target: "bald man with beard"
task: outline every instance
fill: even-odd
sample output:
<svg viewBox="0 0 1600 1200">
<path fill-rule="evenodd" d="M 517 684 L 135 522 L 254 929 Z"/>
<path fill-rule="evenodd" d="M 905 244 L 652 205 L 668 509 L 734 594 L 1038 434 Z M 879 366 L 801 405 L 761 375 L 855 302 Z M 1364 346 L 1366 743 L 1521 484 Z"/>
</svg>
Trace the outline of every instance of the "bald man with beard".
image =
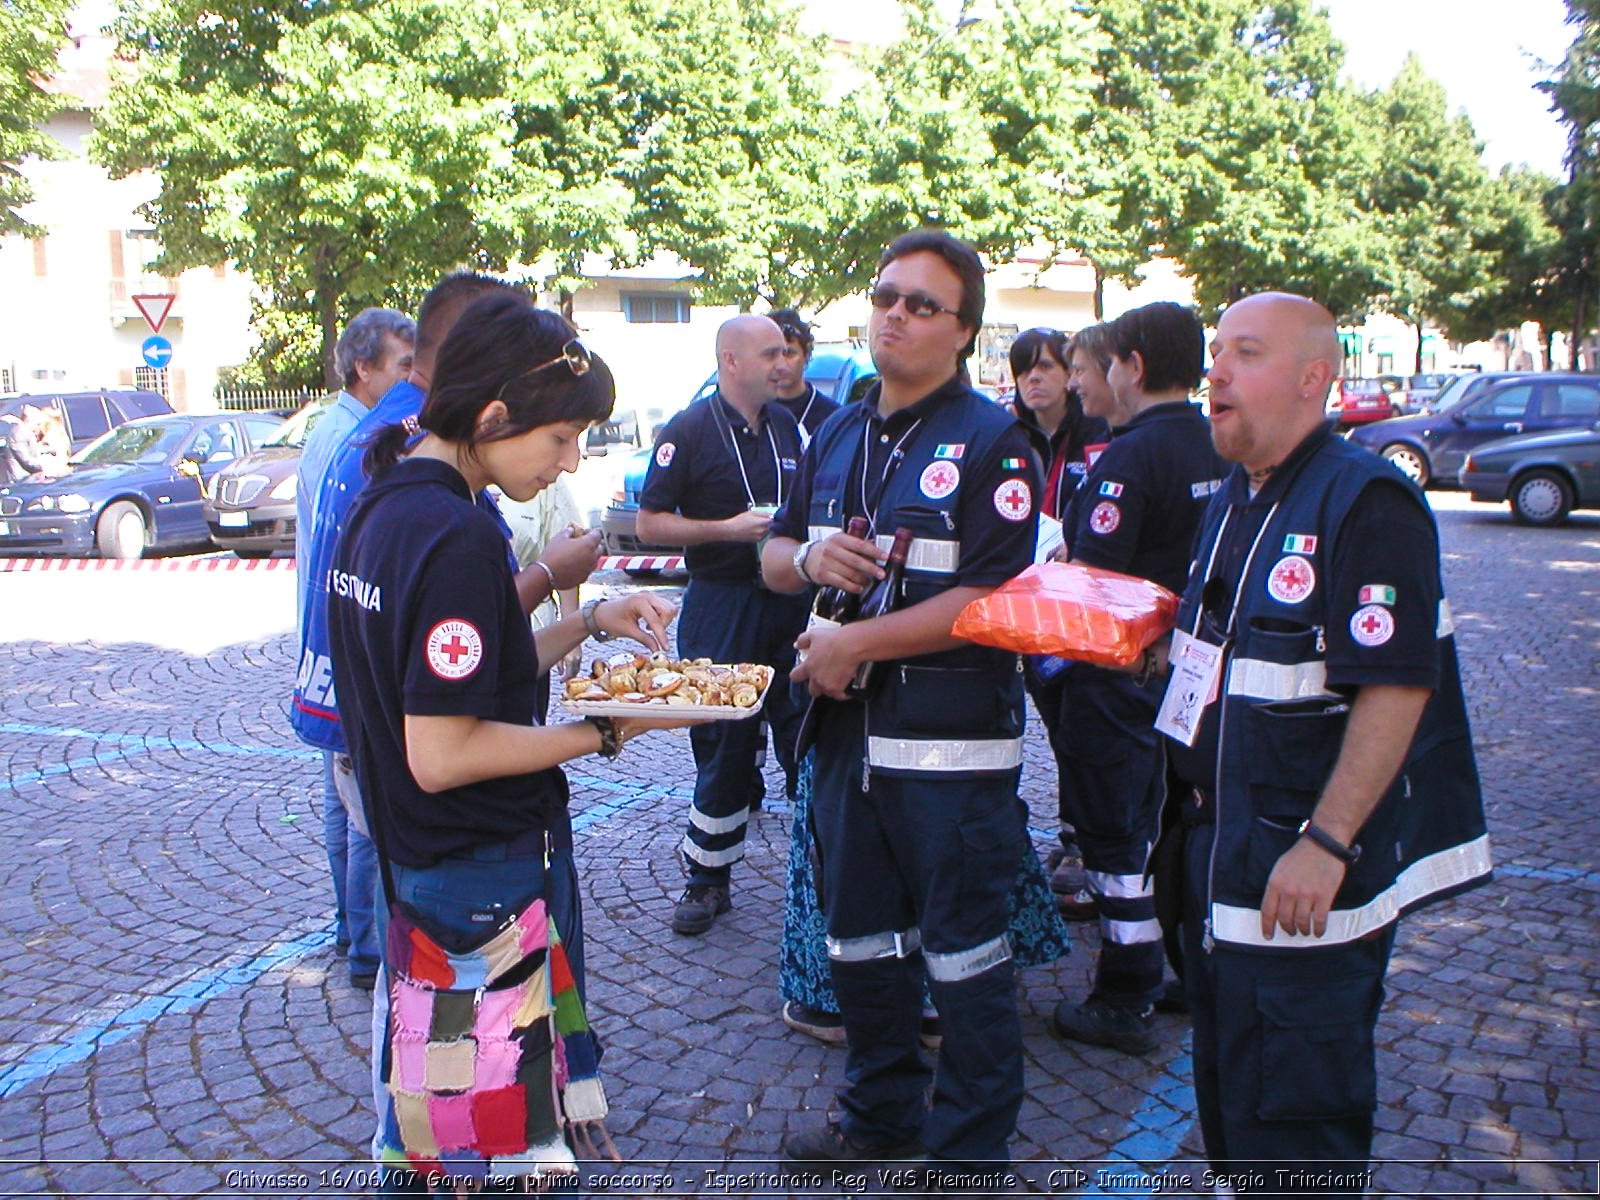
<svg viewBox="0 0 1600 1200">
<path fill-rule="evenodd" d="M 785 339 L 780 326 L 765 316 L 742 314 L 723 323 L 717 334 L 717 389 L 675 416 L 660 433 L 640 498 L 637 531 L 642 541 L 684 546 L 689 578 L 678 626 L 678 649 L 685 658 L 706 657 L 718 663 L 761 662 L 776 669 L 764 709 L 789 774 L 801 715 L 789 695 L 788 673 L 794 662 L 794 641 L 806 624 L 807 597 L 778 595 L 761 586 L 757 547 L 791 489 L 803 450 L 796 418 L 773 400 L 782 374 Z M 762 730 L 759 719 L 708 723 L 690 730 L 698 774 L 687 829 L 681 847 L 688 873 L 687 886 L 671 917 L 673 931 L 692 936 L 704 933 L 731 904 L 731 867 L 742 858 Z"/>
<path fill-rule="evenodd" d="M 1489 849 L 1432 513 L 1420 491 L 1385 462 L 1335 436 L 1323 407 L 1342 358 L 1331 313 L 1305 297 L 1270 292 L 1246 298 L 1225 310 L 1212 345 L 1211 416 L 1214 447 L 1236 466 L 1206 512 L 1169 652 L 1169 681 L 1157 727 L 1166 735 L 1172 777 L 1166 826 L 1182 843 L 1165 847 L 1180 862 L 1185 981 L 1194 1022 L 1195 1088 L 1206 1152 L 1219 1171 L 1263 1173 L 1268 1191 L 1360 1195 L 1366 1186 L 1376 1097 L 1374 1032 L 1398 915 L 1488 880 Z"/>
</svg>

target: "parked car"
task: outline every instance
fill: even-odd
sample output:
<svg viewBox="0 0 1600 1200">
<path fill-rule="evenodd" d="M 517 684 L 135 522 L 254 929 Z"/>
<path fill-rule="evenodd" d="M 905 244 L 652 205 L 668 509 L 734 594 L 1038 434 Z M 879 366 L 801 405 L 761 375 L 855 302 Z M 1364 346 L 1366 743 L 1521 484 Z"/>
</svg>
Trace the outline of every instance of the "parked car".
<svg viewBox="0 0 1600 1200">
<path fill-rule="evenodd" d="M 171 413 L 172 408 L 165 398 L 155 392 L 132 389 L 99 389 L 71 392 L 12 393 L 0 396 L 0 416 L 21 416 L 25 407 L 52 409 L 61 415 L 74 454 L 111 429 L 136 418 Z M 5 447 L 4 423 L 0 423 L 0 448 Z"/>
<path fill-rule="evenodd" d="M 1488 442 L 1468 454 L 1459 474 L 1459 482 L 1475 502 L 1492 503 L 1509 502 L 1514 520 L 1525 525 L 1548 526 L 1563 524 L 1573 509 L 1600 509 L 1600 421 L 1588 427 L 1521 435 Z"/>
<path fill-rule="evenodd" d="M 1418 413 L 1435 401 L 1445 386 L 1455 377 L 1451 373 L 1430 373 L 1428 374 L 1414 374 L 1405 380 L 1405 400 L 1401 406 L 1404 414 Z"/>
<path fill-rule="evenodd" d="M 1351 440 L 1387 458 L 1420 485 L 1455 482 L 1469 452 L 1488 442 L 1512 435 L 1587 426 L 1600 418 L 1600 376 L 1565 372 L 1550 372 L 1491 380 L 1472 395 L 1435 412 L 1374 423 L 1352 431 Z"/>
<path fill-rule="evenodd" d="M 1348 427 L 1398 416 L 1405 402 L 1405 393 L 1401 380 L 1392 376 L 1371 377 L 1341 377 L 1329 398 L 1328 413 L 1337 416 L 1340 427 Z"/>
<path fill-rule="evenodd" d="M 214 544 L 243 558 L 264 558 L 279 550 L 293 550 L 296 536 L 296 497 L 298 464 L 307 436 L 335 398 L 333 393 L 305 404 L 255 450 L 214 474 L 204 491 L 203 513 Z"/>
<path fill-rule="evenodd" d="M 621 480 L 602 519 L 602 528 L 609 553 L 628 555 L 681 555 L 684 548 L 647 545 L 639 541 L 636 532 L 638 501 L 653 450 L 655 435 L 652 431 L 650 443 L 630 456 L 624 466 Z M 824 395 L 846 404 L 859 400 L 876 378 L 876 370 L 864 342 L 817 343 L 804 377 Z M 717 386 L 714 373 L 696 390 L 689 402 L 710 394 Z M 629 571 L 631 575 L 644 576 L 656 573 L 652 571 Z"/>
<path fill-rule="evenodd" d="M 97 555 L 107 558 L 133 559 L 155 550 L 212 547 L 201 504 L 201 486 L 226 465 L 267 439 L 282 423 L 278 418 L 249 414 L 178 414 L 136 419 L 109 431 L 74 457 L 68 470 L 58 477 L 34 476 L 0 489 L 0 554 L 39 555 Z"/>
<path fill-rule="evenodd" d="M 1417 408 L 1418 413 L 1426 415 L 1442 411 L 1455 405 L 1481 396 L 1488 388 L 1507 380 L 1539 377 L 1537 372 L 1517 371 L 1513 372 L 1481 372 L 1455 374 L 1432 399 L 1423 401 Z"/>
</svg>

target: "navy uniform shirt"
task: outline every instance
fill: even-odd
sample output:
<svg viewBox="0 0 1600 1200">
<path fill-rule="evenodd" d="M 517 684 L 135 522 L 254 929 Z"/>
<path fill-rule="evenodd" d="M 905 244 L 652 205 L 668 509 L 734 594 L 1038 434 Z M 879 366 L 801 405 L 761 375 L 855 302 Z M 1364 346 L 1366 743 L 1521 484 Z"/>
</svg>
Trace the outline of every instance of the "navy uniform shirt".
<svg viewBox="0 0 1600 1200">
<path fill-rule="evenodd" d="M 504 842 L 540 829 L 551 831 L 553 845 L 568 845 L 566 780 L 558 769 L 482 781 L 433 794 L 421 791 L 406 764 L 404 716 L 465 716 L 534 726 L 539 665 L 530 626 L 518 602 L 503 531 L 494 518 L 475 505 L 464 478 L 452 467 L 430 459 L 405 459 L 372 480 L 351 507 L 329 576 L 329 625 L 343 720 L 364 795 L 381 825 L 387 853 L 401 865 L 426 866 L 476 846 Z"/>
<path fill-rule="evenodd" d="M 805 390 L 797 397 L 776 399 L 773 403 L 782 407 L 794 417 L 801 430 L 803 444 L 807 445 L 828 418 L 841 407 L 839 403 L 821 394 L 814 385 L 807 384 Z"/>
<path fill-rule="evenodd" d="M 1036 524 L 1033 520 L 1008 519 L 1000 514 L 995 497 L 1007 481 L 1023 480 L 1031 497 L 1038 497 L 1042 476 L 1038 454 L 1025 427 L 1015 423 L 996 442 L 986 462 L 965 463 L 960 505 L 961 547 L 958 573 L 949 578 L 949 586 L 994 587 L 1020 574 L 1033 561 Z M 881 385 L 875 382 L 860 404 L 844 408 L 832 420 L 862 420 L 867 428 L 852 435 L 869 449 L 864 465 L 859 448 L 842 484 L 842 527 L 851 517 L 872 511 L 882 494 L 885 473 L 896 468 L 895 449 L 918 421 L 951 397 L 970 391 L 963 375 L 959 374 L 922 399 L 883 418 L 877 411 Z M 809 515 L 817 463 L 808 454 L 790 500 L 774 521 L 773 534 L 805 542 L 809 536 Z"/>
<path fill-rule="evenodd" d="M 1379 480 L 1365 488 L 1343 522 L 1331 557 L 1329 578 L 1319 582 L 1330 598 L 1329 620 L 1324 630 L 1328 689 L 1350 696 L 1363 684 L 1437 688 L 1440 668 L 1437 625 L 1441 596 L 1438 574 L 1439 546 L 1435 525 L 1398 482 Z M 1203 640 L 1216 644 L 1226 628 L 1245 563 L 1274 504 L 1293 483 L 1294 468 L 1334 433 L 1331 423 L 1319 428 L 1288 456 L 1252 498 L 1244 468 L 1236 467 L 1224 484 L 1223 499 L 1232 509 L 1202 591 Z M 1215 786 L 1219 703 L 1207 707 L 1192 748 L 1170 740 L 1167 748 L 1176 773 L 1187 784 L 1209 790 Z M 1257 549 L 1267 563 L 1294 556 L 1294 544 L 1282 542 Z M 1386 609 L 1389 619 L 1361 625 L 1374 605 Z M 1205 571 L 1208 562 L 1198 561 L 1194 570 Z"/>
<path fill-rule="evenodd" d="M 1181 594 L 1187 577 L 1193 543 L 1206 506 L 1230 469 L 1213 448 L 1208 421 L 1195 404 L 1184 401 L 1152 405 L 1113 433 L 1111 441 L 1074 492 L 1063 520 L 1071 561 L 1145 578 Z"/>
<path fill-rule="evenodd" d="M 759 429 L 752 429 L 718 391 L 693 403 L 670 420 L 659 436 L 640 497 L 640 509 L 681 515 L 695 520 L 722 520 L 759 506 L 778 506 L 788 499 L 803 451 L 798 426 L 788 411 L 771 401 L 764 406 Z M 691 578 L 722 582 L 753 582 L 760 573 L 754 543 L 716 542 L 688 546 L 684 553 Z"/>
</svg>

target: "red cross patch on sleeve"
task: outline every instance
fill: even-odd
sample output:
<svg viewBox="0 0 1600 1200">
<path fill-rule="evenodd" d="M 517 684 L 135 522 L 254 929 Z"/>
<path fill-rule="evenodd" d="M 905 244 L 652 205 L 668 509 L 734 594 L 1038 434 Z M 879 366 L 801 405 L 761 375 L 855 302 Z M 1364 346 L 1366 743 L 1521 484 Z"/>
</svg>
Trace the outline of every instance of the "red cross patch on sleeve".
<svg viewBox="0 0 1600 1200">
<path fill-rule="evenodd" d="M 471 623 L 458 619 L 448 619 L 437 624 L 430 630 L 425 645 L 426 662 L 431 671 L 442 680 L 456 681 L 467 678 L 475 672 L 483 659 L 483 645 L 481 635 Z"/>
</svg>

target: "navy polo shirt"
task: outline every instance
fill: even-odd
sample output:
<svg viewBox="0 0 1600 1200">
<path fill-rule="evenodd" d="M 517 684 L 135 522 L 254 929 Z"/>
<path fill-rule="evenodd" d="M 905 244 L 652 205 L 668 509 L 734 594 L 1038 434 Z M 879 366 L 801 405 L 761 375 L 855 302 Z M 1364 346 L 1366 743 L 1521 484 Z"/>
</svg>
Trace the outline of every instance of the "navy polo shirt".
<svg viewBox="0 0 1600 1200">
<path fill-rule="evenodd" d="M 807 384 L 805 391 L 796 397 L 776 399 L 773 404 L 782 407 L 794 417 L 802 432 L 804 441 L 808 444 L 829 417 L 841 407 L 839 403 L 821 394 L 814 385 Z"/>
<path fill-rule="evenodd" d="M 762 411 L 758 428 L 754 428 L 717 392 L 697 400 L 670 420 L 659 436 L 640 496 L 640 508 L 653 512 L 676 513 L 694 520 L 723 520 L 758 506 L 778 505 L 788 500 L 802 454 L 799 427 L 783 406 L 768 401 Z M 688 546 L 684 558 L 691 578 L 722 582 L 753 582 L 760 570 L 754 543 L 716 542 Z"/>
<path fill-rule="evenodd" d="M 1438 573 L 1439 545 L 1435 524 L 1399 481 L 1378 480 L 1364 488 L 1342 523 L 1325 582 L 1331 608 L 1325 632 L 1328 689 L 1350 696 L 1362 685 L 1438 687 L 1440 672 L 1438 616 L 1442 594 Z M 1252 498 L 1245 469 L 1236 466 L 1225 482 L 1223 496 L 1232 511 L 1201 593 L 1206 628 L 1225 630 L 1246 561 L 1273 506 L 1293 484 L 1294 468 L 1334 433 L 1332 423 L 1321 426 L 1292 452 Z M 1191 786 L 1214 788 L 1217 762 L 1217 704 L 1207 710 L 1192 748 L 1169 740 L 1167 748 L 1176 773 Z M 1393 619 L 1393 635 L 1376 645 L 1363 645 L 1356 636 L 1356 614 L 1373 600 L 1363 589 L 1385 589 L 1383 602 Z M 1280 552 L 1281 546 L 1263 546 L 1260 553 Z M 1205 571 L 1208 563 L 1198 561 L 1194 570 Z"/>
<path fill-rule="evenodd" d="M 1151 406 L 1113 433 L 1111 441 L 1072 496 L 1063 519 L 1070 560 L 1151 580 L 1180 594 L 1187 578 L 1193 543 L 1205 509 L 1231 468 L 1214 450 L 1208 422 L 1196 405 L 1183 401 Z"/>
<path fill-rule="evenodd" d="M 1012 579 L 1033 561 L 1037 525 L 1033 520 L 1015 521 L 1002 517 L 993 499 L 1006 480 L 1021 479 L 1028 483 L 1031 494 L 1037 497 L 1041 478 L 1039 455 L 1027 430 L 1016 422 L 996 440 L 986 461 L 967 463 L 960 501 L 961 542 L 959 571 L 950 578 L 950 586 L 993 587 Z M 884 491 L 886 474 L 900 469 L 895 450 L 905 457 L 907 434 L 914 438 L 913 426 L 946 402 L 971 390 L 960 372 L 929 395 L 885 417 L 878 412 L 881 383 L 874 383 L 859 405 L 846 406 L 832 419 L 853 425 L 848 436 L 867 447 L 865 464 L 859 447 L 844 478 L 835 482 L 845 520 L 875 508 Z M 774 521 L 773 534 L 803 542 L 809 538 L 810 499 L 817 490 L 815 457 L 808 454 L 796 481 L 792 497 Z"/>
<path fill-rule="evenodd" d="M 476 504 L 460 472 L 433 459 L 405 459 L 365 486 L 350 509 L 329 576 L 329 626 L 342 717 L 364 795 L 382 829 L 384 850 L 403 866 L 423 867 L 477 846 L 505 842 L 544 828 L 557 846 L 569 844 L 566 780 L 558 768 L 484 781 L 433 794 L 422 791 L 405 763 L 404 716 L 469 716 L 521 725 L 537 725 L 535 704 L 540 671 L 531 628 L 519 605 L 501 526 Z"/>
</svg>

